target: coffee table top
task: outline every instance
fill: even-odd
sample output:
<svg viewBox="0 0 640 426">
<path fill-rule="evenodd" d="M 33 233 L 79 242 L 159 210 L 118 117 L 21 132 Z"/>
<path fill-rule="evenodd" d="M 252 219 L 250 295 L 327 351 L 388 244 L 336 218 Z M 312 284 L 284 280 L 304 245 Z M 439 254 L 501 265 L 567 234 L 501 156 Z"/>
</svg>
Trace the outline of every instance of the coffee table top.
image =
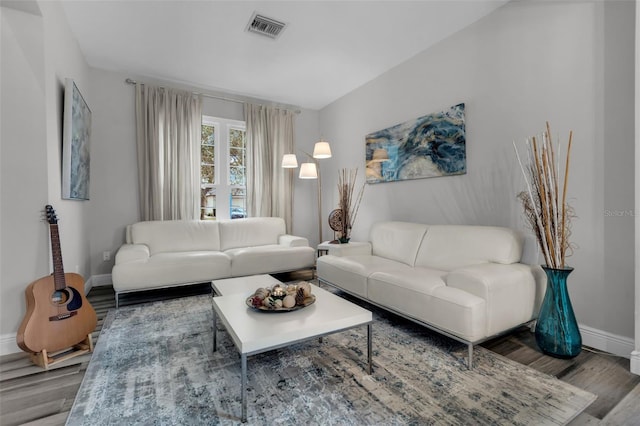
<svg viewBox="0 0 640 426">
<path fill-rule="evenodd" d="M 217 316 L 224 324 L 238 350 L 242 354 L 251 355 L 290 345 L 297 342 L 334 333 L 361 325 L 369 324 L 373 321 L 371 312 L 325 290 L 312 284 L 312 293 L 316 298 L 316 302 L 308 307 L 296 311 L 286 312 L 262 312 L 252 309 L 246 305 L 246 299 L 261 285 L 251 288 L 247 291 L 228 294 L 223 291 L 222 296 L 212 297 L 212 304 Z"/>
<path fill-rule="evenodd" d="M 225 296 L 236 293 L 240 293 L 247 294 L 247 297 L 261 287 L 271 287 L 277 284 L 282 284 L 280 281 L 268 274 L 258 275 L 230 278 L 217 280 L 213 280 L 211 284 L 212 288 L 216 295 L 221 295 Z"/>
</svg>

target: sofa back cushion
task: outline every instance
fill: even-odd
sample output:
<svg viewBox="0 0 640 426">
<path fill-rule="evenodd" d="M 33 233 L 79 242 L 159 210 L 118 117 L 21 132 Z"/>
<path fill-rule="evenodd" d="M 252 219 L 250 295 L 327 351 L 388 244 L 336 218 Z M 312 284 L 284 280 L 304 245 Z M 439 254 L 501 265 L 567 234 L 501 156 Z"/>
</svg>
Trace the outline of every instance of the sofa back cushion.
<svg viewBox="0 0 640 426">
<path fill-rule="evenodd" d="M 135 223 L 129 227 L 128 231 L 130 235 L 131 243 L 136 244 L 147 244 L 151 255 L 158 253 L 169 252 L 204 251 L 219 251 L 220 247 L 219 226 L 217 221 L 193 221 L 173 220 L 171 221 L 148 221 Z"/>
<path fill-rule="evenodd" d="M 491 262 L 506 264 L 519 262 L 522 254 L 522 238 L 520 234 L 510 228 L 482 226 L 449 225 L 431 225 L 428 230 L 421 244 L 416 260 L 416 266 L 431 268 L 448 271 L 467 266 Z"/>
<path fill-rule="evenodd" d="M 220 221 L 220 242 L 221 250 L 225 250 L 242 247 L 247 247 L 277 244 L 279 236 L 286 234 L 286 227 L 283 219 L 278 217 L 257 217 L 253 218 L 236 219 Z"/>
<path fill-rule="evenodd" d="M 416 255 L 422 240 L 428 228 L 428 225 L 403 222 L 381 222 L 373 225 L 370 232 L 370 239 L 372 246 L 372 254 L 378 256 L 404 263 L 410 266 L 414 266 Z"/>
</svg>

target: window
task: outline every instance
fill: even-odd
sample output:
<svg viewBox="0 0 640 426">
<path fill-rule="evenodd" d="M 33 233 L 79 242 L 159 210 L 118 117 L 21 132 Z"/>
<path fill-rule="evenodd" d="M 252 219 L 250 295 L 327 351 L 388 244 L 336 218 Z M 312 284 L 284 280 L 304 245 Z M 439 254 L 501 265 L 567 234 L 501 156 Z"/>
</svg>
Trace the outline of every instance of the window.
<svg viewBox="0 0 640 426">
<path fill-rule="evenodd" d="M 218 218 L 239 218 L 246 217 L 246 165 L 245 126 L 244 122 L 204 116 L 202 120 L 201 147 L 201 210 L 200 219 L 205 220 L 214 220 Z"/>
</svg>

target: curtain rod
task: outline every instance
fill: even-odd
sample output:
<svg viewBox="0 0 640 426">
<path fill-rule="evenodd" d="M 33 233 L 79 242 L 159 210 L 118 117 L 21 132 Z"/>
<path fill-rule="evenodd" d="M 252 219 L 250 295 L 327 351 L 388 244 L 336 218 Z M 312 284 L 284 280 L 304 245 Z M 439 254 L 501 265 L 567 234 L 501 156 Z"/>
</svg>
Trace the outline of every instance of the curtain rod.
<svg viewBox="0 0 640 426">
<path fill-rule="evenodd" d="M 194 94 L 215 99 L 217 99 L 230 102 L 241 103 L 243 104 L 248 101 L 216 95 L 198 92 L 191 92 Z M 125 81 L 126 84 L 134 85 L 139 82 L 130 78 L 127 78 Z M 300 114 L 300 109 L 294 109 L 289 107 L 279 106 L 280 108 L 287 109 L 291 110 L 297 114 Z M 257 104 L 261 106 L 267 106 L 262 104 Z M 140 83 L 143 84 L 145 83 Z"/>
</svg>

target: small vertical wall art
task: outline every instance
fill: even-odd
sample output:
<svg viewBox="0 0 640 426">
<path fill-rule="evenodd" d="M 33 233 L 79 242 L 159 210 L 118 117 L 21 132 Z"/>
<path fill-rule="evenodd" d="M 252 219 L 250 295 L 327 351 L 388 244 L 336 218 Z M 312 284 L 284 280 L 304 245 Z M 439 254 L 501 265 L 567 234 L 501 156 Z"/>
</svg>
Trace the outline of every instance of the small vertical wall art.
<svg viewBox="0 0 640 426">
<path fill-rule="evenodd" d="M 62 199 L 68 199 L 89 200 L 90 170 L 90 146 L 91 124 L 91 112 L 75 83 L 72 79 L 66 79 L 65 84 L 64 101 L 62 171 Z"/>
</svg>

